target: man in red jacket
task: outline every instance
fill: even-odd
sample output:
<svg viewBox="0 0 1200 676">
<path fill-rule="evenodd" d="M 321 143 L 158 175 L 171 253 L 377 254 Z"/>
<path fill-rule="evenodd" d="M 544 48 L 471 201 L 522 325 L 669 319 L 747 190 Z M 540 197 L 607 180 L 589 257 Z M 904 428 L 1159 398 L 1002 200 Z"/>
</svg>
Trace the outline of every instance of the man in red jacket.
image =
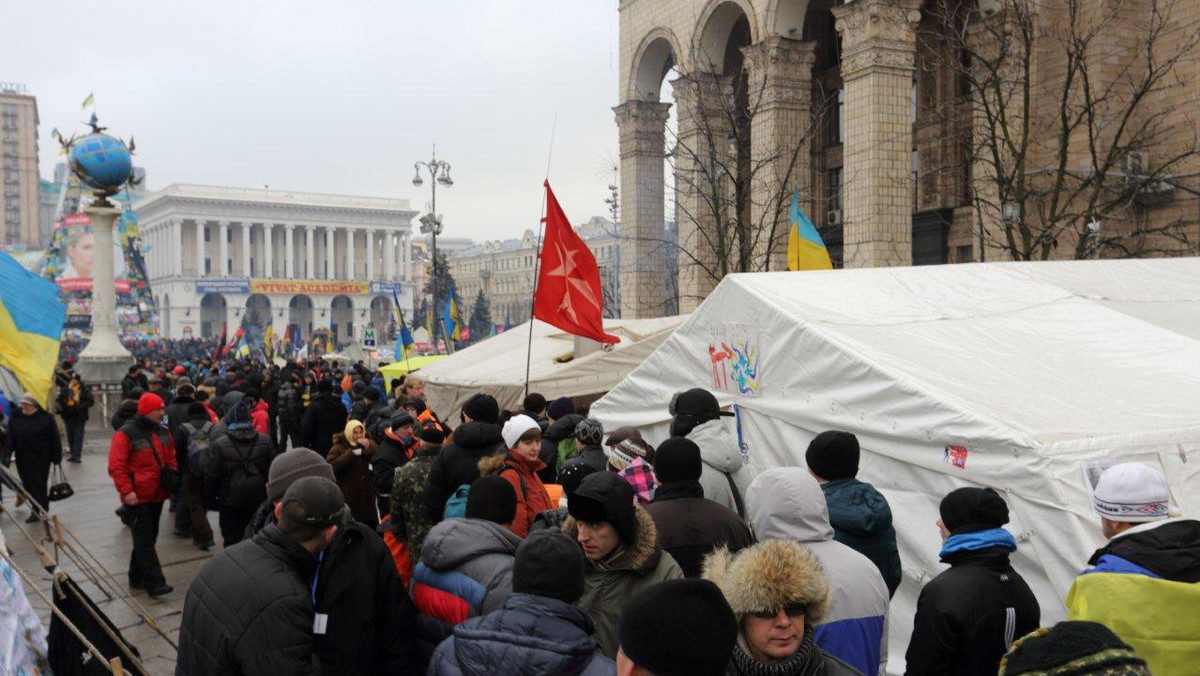
<svg viewBox="0 0 1200 676">
<path fill-rule="evenodd" d="M 138 401 L 137 415 L 124 424 L 112 437 L 109 454 L 108 471 L 123 502 L 132 517 L 131 531 L 133 543 L 129 571 L 130 587 L 145 589 L 150 596 L 159 596 L 170 592 L 174 589 L 166 583 L 155 549 L 163 503 L 170 495 L 169 487 L 163 487 L 161 479 L 161 467 L 177 468 L 175 450 L 169 432 L 161 424 L 165 411 L 164 401 L 156 394 L 145 392 Z"/>
</svg>

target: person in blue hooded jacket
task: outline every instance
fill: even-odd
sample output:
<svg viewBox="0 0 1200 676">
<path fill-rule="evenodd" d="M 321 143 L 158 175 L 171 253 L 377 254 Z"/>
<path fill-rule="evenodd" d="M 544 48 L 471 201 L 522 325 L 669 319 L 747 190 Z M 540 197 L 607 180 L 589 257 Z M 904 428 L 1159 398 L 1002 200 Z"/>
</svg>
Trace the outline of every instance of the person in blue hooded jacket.
<svg viewBox="0 0 1200 676">
<path fill-rule="evenodd" d="M 579 546 L 562 533 L 537 532 L 517 548 L 512 574 L 512 592 L 501 609 L 460 624 L 434 653 L 428 673 L 433 676 L 454 676 L 484 673 L 514 675 L 554 674 L 558 676 L 612 676 L 617 668 L 612 660 L 596 652 L 598 645 L 591 636 L 593 625 L 587 613 L 573 605 L 584 592 L 584 558 Z"/>
<path fill-rule="evenodd" d="M 820 485 L 827 502 L 830 523 L 834 530 L 834 539 L 864 555 L 876 565 L 888 589 L 889 598 L 893 596 L 901 581 L 902 573 L 891 509 L 885 497 L 870 484 L 857 479 L 860 454 L 858 438 L 853 433 L 830 430 L 817 435 L 808 446 L 805 456 L 809 471 Z"/>
</svg>

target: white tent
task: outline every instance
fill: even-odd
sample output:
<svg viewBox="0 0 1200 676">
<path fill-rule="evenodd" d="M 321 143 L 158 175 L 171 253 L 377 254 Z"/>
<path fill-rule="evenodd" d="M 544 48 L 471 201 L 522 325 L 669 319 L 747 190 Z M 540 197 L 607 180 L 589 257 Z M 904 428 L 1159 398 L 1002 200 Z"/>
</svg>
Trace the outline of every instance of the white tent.
<svg viewBox="0 0 1200 676">
<path fill-rule="evenodd" d="M 657 347 L 687 316 L 637 320 L 608 319 L 603 322 L 606 330 L 622 339 L 615 345 L 575 357 L 575 337 L 540 321 L 534 321 L 531 350 L 529 322 L 464 349 L 422 369 L 420 374 L 426 383 L 425 393 L 431 407 L 448 420 L 456 420 L 463 403 L 473 394 L 483 392 L 493 395 L 503 409 L 518 410 L 523 400 L 526 374 L 527 350 L 530 355 L 530 391 L 541 393 L 550 399 L 562 396 L 587 398 L 600 395 L 615 385 Z"/>
<path fill-rule="evenodd" d="M 935 524 L 939 499 L 957 486 L 991 486 L 1006 498 L 1020 547 L 1013 561 L 1039 598 L 1044 625 L 1065 617 L 1062 599 L 1093 550 L 1103 542 L 1085 478 L 1107 463 L 1136 460 L 1166 471 L 1174 501 L 1192 518 L 1200 514 L 1200 258 L 1157 260 L 987 264 L 729 276 L 663 345 L 591 409 L 607 430 L 624 424 L 642 427 L 655 442 L 665 437 L 668 401 L 673 393 L 698 385 L 714 391 L 723 404 L 735 404 L 735 424 L 752 471 L 780 465 L 804 466 L 804 451 L 814 434 L 833 428 L 856 432 L 863 449 L 859 477 L 874 484 L 891 502 L 905 577 L 890 609 L 890 672 L 902 665 L 920 586 L 945 568 L 936 558 L 941 542 Z"/>
</svg>

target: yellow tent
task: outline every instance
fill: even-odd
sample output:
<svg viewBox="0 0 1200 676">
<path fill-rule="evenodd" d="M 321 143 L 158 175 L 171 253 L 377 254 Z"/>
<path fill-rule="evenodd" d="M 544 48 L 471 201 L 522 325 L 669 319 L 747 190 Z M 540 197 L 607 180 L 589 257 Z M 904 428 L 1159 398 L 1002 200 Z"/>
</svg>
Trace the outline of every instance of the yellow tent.
<svg viewBox="0 0 1200 676">
<path fill-rule="evenodd" d="M 390 393 L 390 383 L 391 379 L 400 377 L 412 371 L 416 371 L 423 367 L 446 357 L 448 355 L 428 355 L 426 356 L 414 356 L 382 366 L 380 370 L 384 377 L 385 385 Z"/>
</svg>

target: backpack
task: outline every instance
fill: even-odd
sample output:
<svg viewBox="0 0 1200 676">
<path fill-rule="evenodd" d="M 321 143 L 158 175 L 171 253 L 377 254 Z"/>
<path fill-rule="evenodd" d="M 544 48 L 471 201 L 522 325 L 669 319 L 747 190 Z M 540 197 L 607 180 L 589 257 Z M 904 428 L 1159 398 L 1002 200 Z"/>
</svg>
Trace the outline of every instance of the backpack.
<svg viewBox="0 0 1200 676">
<path fill-rule="evenodd" d="M 185 423 L 180 426 L 188 432 L 186 453 L 190 471 L 194 477 L 201 478 L 205 476 L 210 459 L 210 433 L 213 427 L 213 423 L 209 422 L 196 429 L 191 423 Z"/>
<path fill-rule="evenodd" d="M 445 519 L 458 518 L 465 518 L 466 506 L 467 506 L 470 484 L 463 484 L 457 489 L 447 501 L 445 507 L 443 516 Z"/>
<path fill-rule="evenodd" d="M 225 494 L 222 500 L 222 506 L 237 507 L 249 509 L 255 508 L 266 499 L 266 478 L 252 462 L 250 457 L 257 442 L 257 437 L 250 445 L 250 454 L 240 458 L 240 462 L 234 466 L 227 480 Z M 233 445 L 235 450 L 240 450 L 238 442 L 231 437 L 226 437 Z"/>
</svg>

